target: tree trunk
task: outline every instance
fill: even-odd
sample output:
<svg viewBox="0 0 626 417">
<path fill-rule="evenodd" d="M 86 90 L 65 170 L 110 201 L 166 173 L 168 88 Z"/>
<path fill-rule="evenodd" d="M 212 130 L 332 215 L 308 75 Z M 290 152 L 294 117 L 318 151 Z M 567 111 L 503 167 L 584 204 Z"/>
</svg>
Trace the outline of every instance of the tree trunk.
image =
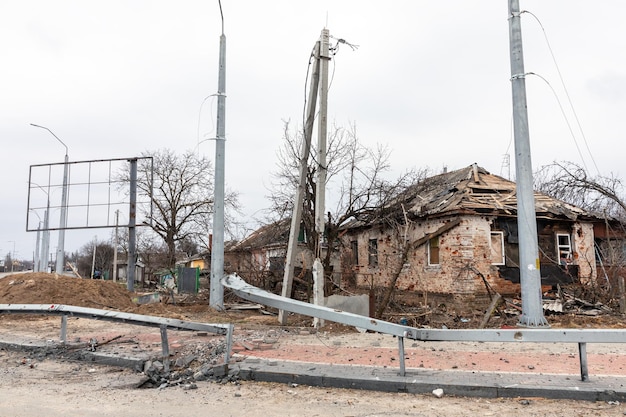
<svg viewBox="0 0 626 417">
<path fill-rule="evenodd" d="M 401 261 L 397 269 L 394 273 L 391 281 L 384 294 L 383 299 L 376 310 L 374 317 L 380 319 L 383 313 L 387 307 L 391 299 L 397 281 L 401 273 L 404 266 L 408 259 L 408 254 L 412 245 L 406 243 L 402 253 Z"/>
</svg>

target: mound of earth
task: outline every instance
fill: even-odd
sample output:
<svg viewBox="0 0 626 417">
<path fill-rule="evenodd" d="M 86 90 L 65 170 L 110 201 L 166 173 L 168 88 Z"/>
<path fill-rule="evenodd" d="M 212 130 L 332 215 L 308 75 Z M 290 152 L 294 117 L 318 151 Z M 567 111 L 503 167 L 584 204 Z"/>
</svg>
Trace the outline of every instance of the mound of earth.
<svg viewBox="0 0 626 417">
<path fill-rule="evenodd" d="M 228 322 L 236 324 L 267 325 L 277 325 L 277 319 L 272 315 L 261 314 L 257 311 L 231 311 L 219 312 L 209 306 L 208 291 L 195 295 L 177 295 L 174 300 L 167 296 L 160 302 L 149 304 L 138 304 L 132 301 L 138 294 L 127 290 L 126 283 L 94 279 L 85 279 L 48 273 L 21 273 L 7 276 L 0 280 L 0 304 L 58 304 L 118 311 L 139 314 L 165 317 L 183 320 L 216 323 Z M 307 322 L 311 319 L 300 317 L 292 317 L 289 325 L 298 325 L 297 320 Z"/>
<path fill-rule="evenodd" d="M 26 273 L 10 275 L 0 281 L 0 303 L 9 304 L 60 304 L 103 309 L 103 308 L 127 311 L 137 306 L 132 301 L 133 294 L 122 285 L 111 281 L 84 279 L 45 273 Z"/>
</svg>

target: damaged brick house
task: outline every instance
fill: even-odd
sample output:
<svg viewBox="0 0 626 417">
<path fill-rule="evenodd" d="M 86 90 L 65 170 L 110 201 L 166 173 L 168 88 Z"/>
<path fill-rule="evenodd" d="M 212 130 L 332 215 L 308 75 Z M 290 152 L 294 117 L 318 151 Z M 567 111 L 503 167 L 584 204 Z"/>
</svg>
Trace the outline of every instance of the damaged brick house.
<svg viewBox="0 0 626 417">
<path fill-rule="evenodd" d="M 291 219 L 287 218 L 262 226 L 241 241 L 231 246 L 225 255 L 225 266 L 226 272 L 231 273 L 235 272 L 251 284 L 276 293 L 280 293 L 283 277 L 289 237 Z M 308 237 L 303 226 L 301 227 L 296 250 L 296 262 L 294 266 L 294 282 L 301 285 L 309 291 L 312 280 L 312 268 L 315 256 L 307 244 Z M 337 256 L 331 256 L 331 266 L 334 271 L 340 271 L 340 263 Z M 333 275 L 331 270 L 326 273 Z"/>
<path fill-rule="evenodd" d="M 491 291 L 510 296 L 520 294 L 518 230 L 516 214 L 516 183 L 494 175 L 475 164 L 465 168 L 430 177 L 412 186 L 392 202 L 380 208 L 368 218 L 357 219 L 345 226 L 342 235 L 343 261 L 342 270 L 344 279 L 350 279 L 359 289 L 386 288 L 394 284 L 398 290 L 462 301 L 486 302 Z M 594 251 L 594 225 L 604 223 L 603 219 L 567 203 L 536 193 L 535 198 L 542 284 L 546 286 L 577 281 L 585 282 L 596 278 L 596 263 Z"/>
<path fill-rule="evenodd" d="M 279 291 L 282 284 L 290 225 L 290 219 L 288 218 L 261 227 L 239 242 L 231 247 L 225 256 L 228 260 L 227 272 L 235 272 L 246 279 L 250 284 L 272 291 Z M 305 245 L 306 237 L 302 231 L 298 239 L 297 256 L 297 263 L 295 269 L 296 279 L 301 278 L 311 268 L 313 261 L 313 255 Z"/>
</svg>

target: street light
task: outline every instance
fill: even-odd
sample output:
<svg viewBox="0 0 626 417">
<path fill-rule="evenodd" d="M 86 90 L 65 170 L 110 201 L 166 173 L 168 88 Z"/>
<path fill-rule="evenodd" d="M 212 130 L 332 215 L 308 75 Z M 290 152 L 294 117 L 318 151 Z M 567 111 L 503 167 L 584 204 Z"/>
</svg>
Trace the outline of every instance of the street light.
<svg viewBox="0 0 626 417">
<path fill-rule="evenodd" d="M 51 134 L 65 147 L 64 168 L 63 180 L 62 197 L 60 218 L 59 225 L 59 233 L 57 249 L 56 266 L 55 270 L 57 274 L 62 274 L 64 270 L 64 248 L 65 232 L 67 221 L 67 216 L 68 172 L 69 165 L 68 164 L 68 146 L 52 132 L 49 128 L 31 123 L 30 126 L 41 128 L 46 130 Z"/>
<path fill-rule="evenodd" d="M 49 223 L 50 211 L 50 193 L 41 186 L 31 181 L 31 184 L 39 188 L 46 194 L 47 198 L 46 209 L 44 212 L 42 241 L 41 242 L 41 250 L 39 255 L 39 259 L 38 272 L 48 272 L 48 255 L 50 239 Z M 42 221 L 37 212 L 31 209 L 32 212 L 36 214 L 39 219 L 41 224 Z"/>
</svg>

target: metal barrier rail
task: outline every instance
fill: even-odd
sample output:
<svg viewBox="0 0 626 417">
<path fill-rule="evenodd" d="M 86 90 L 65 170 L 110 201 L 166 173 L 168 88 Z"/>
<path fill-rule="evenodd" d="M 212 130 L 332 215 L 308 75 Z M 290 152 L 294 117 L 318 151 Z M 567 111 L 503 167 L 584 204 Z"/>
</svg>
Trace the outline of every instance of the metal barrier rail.
<svg viewBox="0 0 626 417">
<path fill-rule="evenodd" d="M 231 290 L 241 298 L 283 310 L 353 326 L 398 337 L 400 372 L 402 376 L 406 375 L 404 348 L 404 338 L 425 341 L 464 341 L 487 342 L 508 342 L 563 343 L 578 343 L 581 378 L 584 382 L 589 380 L 586 347 L 586 343 L 626 343 L 626 329 L 532 329 L 528 328 L 504 329 L 422 329 L 401 325 L 291 299 L 270 293 L 248 284 L 235 273 L 222 278 L 223 285 Z"/>
<path fill-rule="evenodd" d="M 60 339 L 63 344 L 67 342 L 67 316 L 116 322 L 153 327 L 159 327 L 161 335 L 162 355 L 164 359 L 169 359 L 169 345 L 167 333 L 167 329 L 173 329 L 195 331 L 204 331 L 220 335 L 226 336 L 226 349 L 224 361 L 227 365 L 230 360 L 234 327 L 234 324 L 212 324 L 186 321 L 182 320 L 115 311 L 56 304 L 0 304 L 0 313 L 19 314 L 44 314 L 61 316 L 61 328 Z M 169 362 L 165 361 L 165 367 Z"/>
</svg>

